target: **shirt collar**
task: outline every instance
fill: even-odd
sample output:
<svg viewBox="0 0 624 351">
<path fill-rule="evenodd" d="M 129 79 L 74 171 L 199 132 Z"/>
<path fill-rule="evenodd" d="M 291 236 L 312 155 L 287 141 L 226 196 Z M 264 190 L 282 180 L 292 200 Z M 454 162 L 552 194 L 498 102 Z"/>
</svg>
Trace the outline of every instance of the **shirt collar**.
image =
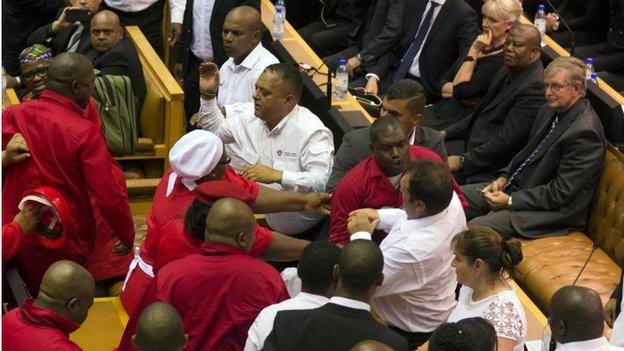
<svg viewBox="0 0 624 351">
<path fill-rule="evenodd" d="M 433 2 L 439 5 L 440 7 L 444 5 L 446 1 L 447 0 L 430 0 L 430 2 Z"/>
<path fill-rule="evenodd" d="M 266 122 L 263 122 L 265 127 L 269 134 L 270 135 L 275 134 L 279 134 L 281 131 L 292 117 L 295 113 L 298 113 L 299 109 L 299 105 L 295 105 L 295 106 L 292 111 L 291 111 L 271 130 L 270 131 Z"/>
<path fill-rule="evenodd" d="M 45 90 L 40 94 L 40 99 L 46 100 L 52 100 L 65 106 L 80 115 L 84 117 L 86 111 L 79 106 L 72 100 L 60 94 L 50 90 Z"/>
<path fill-rule="evenodd" d="M 246 67 L 244 68 L 252 69 L 255 65 L 261 58 L 264 52 L 264 49 L 261 43 L 258 43 L 258 44 L 246 57 L 241 63 L 239 66 Z"/>
<path fill-rule="evenodd" d="M 407 226 L 411 229 L 416 229 L 425 228 L 431 226 L 438 221 L 447 215 L 451 204 L 449 206 L 439 213 L 434 215 L 420 218 L 416 219 L 409 219 L 405 222 Z M 456 195 L 454 192 L 452 197 L 451 202 L 455 200 Z"/>
<path fill-rule="evenodd" d="M 329 300 L 327 297 L 320 295 L 303 292 L 300 292 L 300 293 L 296 295 L 296 299 L 301 300 L 318 302 L 325 303 L 329 302 Z"/>
<path fill-rule="evenodd" d="M 200 254 L 206 256 L 215 256 L 236 255 L 247 255 L 247 253 L 238 248 L 228 245 L 209 242 L 204 242 L 200 247 Z"/>
<path fill-rule="evenodd" d="M 22 319 L 30 323 L 60 330 L 67 336 L 78 329 L 80 325 L 62 315 L 50 310 L 34 305 L 34 299 L 27 299 L 19 312 Z"/>
<path fill-rule="evenodd" d="M 599 350 L 601 349 L 608 350 L 609 344 L 606 338 L 604 336 L 598 338 L 589 340 L 573 342 L 565 343 L 557 350 Z"/>
<path fill-rule="evenodd" d="M 346 307 L 357 309 L 365 310 L 370 312 L 371 308 L 370 305 L 361 301 L 356 300 L 348 298 L 338 296 L 334 296 L 329 299 L 329 303 L 332 303 Z"/>
</svg>

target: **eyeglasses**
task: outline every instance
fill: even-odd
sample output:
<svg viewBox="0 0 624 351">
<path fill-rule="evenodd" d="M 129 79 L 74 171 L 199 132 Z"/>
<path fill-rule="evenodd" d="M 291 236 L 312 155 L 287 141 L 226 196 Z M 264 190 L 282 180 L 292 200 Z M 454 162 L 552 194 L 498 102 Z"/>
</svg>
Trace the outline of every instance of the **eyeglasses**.
<svg viewBox="0 0 624 351">
<path fill-rule="evenodd" d="M 27 80 L 31 80 L 36 76 L 43 78 L 46 76 L 49 68 L 49 66 L 44 66 L 30 72 L 26 72 L 22 73 L 22 77 Z"/>
<path fill-rule="evenodd" d="M 228 155 L 225 156 L 227 157 L 223 160 L 221 160 L 216 164 L 219 165 L 226 165 L 230 164 L 231 160 L 230 156 Z"/>
<path fill-rule="evenodd" d="M 557 92 L 561 89 L 567 86 L 571 87 L 575 85 L 569 83 L 564 85 L 559 84 L 557 83 L 553 83 L 551 84 L 545 83 L 543 86 L 544 91 L 548 91 L 549 89 L 553 92 Z"/>
</svg>

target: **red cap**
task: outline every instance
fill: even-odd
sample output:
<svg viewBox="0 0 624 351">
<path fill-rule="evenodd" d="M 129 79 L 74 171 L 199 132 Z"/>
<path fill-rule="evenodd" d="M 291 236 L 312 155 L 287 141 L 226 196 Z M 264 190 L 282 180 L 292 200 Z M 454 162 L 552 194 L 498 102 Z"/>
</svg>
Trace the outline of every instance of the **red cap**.
<svg viewBox="0 0 624 351">
<path fill-rule="evenodd" d="M 21 211 L 27 201 L 33 203 L 37 206 L 42 206 L 48 208 L 41 213 L 40 222 L 35 230 L 37 234 L 37 241 L 45 247 L 49 248 L 56 249 L 62 246 L 66 239 L 66 229 L 72 225 L 72 222 L 67 205 L 62 196 L 57 190 L 49 187 L 39 187 L 25 192 L 18 206 Z"/>
</svg>

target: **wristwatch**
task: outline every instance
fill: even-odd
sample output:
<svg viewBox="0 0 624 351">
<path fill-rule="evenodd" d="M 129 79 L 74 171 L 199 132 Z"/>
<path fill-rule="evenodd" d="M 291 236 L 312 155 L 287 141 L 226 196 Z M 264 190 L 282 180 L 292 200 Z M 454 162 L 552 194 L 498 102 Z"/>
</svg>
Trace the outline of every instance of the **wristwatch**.
<svg viewBox="0 0 624 351">
<path fill-rule="evenodd" d="M 507 204 L 508 208 L 511 208 L 512 206 L 512 196 L 510 195 L 508 199 Z"/>
</svg>

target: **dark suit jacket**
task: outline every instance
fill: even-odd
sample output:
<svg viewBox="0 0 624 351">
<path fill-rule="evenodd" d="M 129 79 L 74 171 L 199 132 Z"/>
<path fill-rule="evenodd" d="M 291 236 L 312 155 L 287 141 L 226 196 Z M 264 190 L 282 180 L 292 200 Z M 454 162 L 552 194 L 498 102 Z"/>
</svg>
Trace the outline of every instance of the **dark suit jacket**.
<svg viewBox="0 0 624 351">
<path fill-rule="evenodd" d="M 400 335 L 374 320 L 370 312 L 364 310 L 351 308 L 332 303 L 328 303 L 320 308 L 309 310 L 282 311 L 277 313 L 272 331 L 266 339 L 263 350 L 270 351 L 274 350 L 285 351 L 293 350 L 302 351 L 308 350 L 313 351 L 321 350 L 326 351 L 344 351 L 348 350 L 363 340 L 375 340 L 383 343 L 397 351 L 408 350 L 407 341 Z"/>
<path fill-rule="evenodd" d="M 221 35 L 223 25 L 226 17 L 230 10 L 238 6 L 247 5 L 257 8 L 259 11 L 259 0 L 215 0 L 211 16 L 204 20 L 209 21 L 210 33 L 212 42 L 213 56 L 213 60 L 219 67 L 229 58 L 225 53 L 223 47 L 223 43 Z M 187 0 L 186 5 L 177 56 L 177 62 L 182 63 L 183 67 L 182 77 L 186 75 L 188 69 L 188 65 L 191 52 L 190 50 L 193 38 L 193 12 L 194 0 Z"/>
<path fill-rule="evenodd" d="M 371 4 L 363 23 L 354 30 L 350 35 L 357 40 L 357 44 L 364 63 L 368 63 L 375 60 L 392 48 L 399 40 L 403 26 L 403 13 L 405 10 L 405 0 L 379 0 L 375 3 Z"/>
<path fill-rule="evenodd" d="M 55 56 L 66 51 L 71 37 L 74 33 L 77 27 L 64 28 L 55 35 L 50 34 L 52 23 L 40 27 L 33 32 L 28 38 L 28 45 L 30 46 L 36 44 L 42 44 L 52 49 Z M 80 36 L 80 41 L 76 52 L 86 54 L 91 50 L 90 37 L 89 23 L 86 23 L 84 28 Z"/>
<path fill-rule="evenodd" d="M 419 61 L 420 70 L 423 86 L 428 96 L 428 101 L 433 102 L 441 97 L 438 85 L 441 77 L 454 63 L 460 53 L 465 51 L 471 45 L 476 33 L 477 17 L 475 11 L 462 0 L 447 0 L 440 10 L 423 45 Z M 404 25 L 399 44 L 379 58 L 368 70 L 369 73 L 374 73 L 384 81 L 392 80 L 392 76 L 400 61 L 416 36 L 428 0 L 411 0 L 406 2 L 404 14 Z"/>
<path fill-rule="evenodd" d="M 620 307 L 622 302 L 623 296 L 624 273 L 624 270 L 623 269 L 621 279 L 619 284 L 614 291 L 611 296 L 611 298 L 616 300 L 616 318 L 621 312 Z"/>
<path fill-rule="evenodd" d="M 494 77 L 486 94 L 471 116 L 468 116 L 446 129 L 447 133 L 447 140 L 464 139 L 466 143 L 463 168 L 468 183 L 472 183 L 491 180 L 494 173 L 505 166 L 526 143 L 532 125 L 538 110 L 545 101 L 543 87 L 543 64 L 538 60 L 519 72 L 512 74 L 506 66 L 502 67 Z"/>
<path fill-rule="evenodd" d="M 142 66 L 136 49 L 133 43 L 128 38 L 124 37 L 121 41 L 114 46 L 108 51 L 100 55 L 92 51 L 87 55 L 92 61 L 94 68 L 100 70 L 101 75 L 124 75 L 129 77 L 131 81 L 134 94 L 138 101 L 139 112 L 140 107 L 145 97 L 146 89 Z"/>
<path fill-rule="evenodd" d="M 371 155 L 370 143 L 370 127 L 356 129 L 344 135 L 340 148 L 336 154 L 333 169 L 326 187 L 326 191 L 331 192 L 338 184 L 345 174 L 360 162 Z M 444 140 L 440 133 L 429 128 L 416 126 L 415 131 L 414 145 L 420 145 L 428 148 L 439 154 L 443 160 L 447 160 L 447 153 L 444 144 Z"/>
<path fill-rule="evenodd" d="M 513 197 L 510 217 L 513 228 L 521 235 L 527 237 L 541 237 L 547 234 L 565 234 L 572 230 L 583 230 L 586 226 L 589 207 L 598 180 L 604 165 L 606 142 L 601 122 L 587 100 L 583 98 L 561 117 L 552 134 L 540 150 L 518 175 L 507 192 Z M 554 120 L 555 111 L 545 105 L 539 110 L 534 124 L 531 129 L 529 143 L 513 159 L 500 175 L 509 176 L 530 154 L 541 141 Z"/>
</svg>

